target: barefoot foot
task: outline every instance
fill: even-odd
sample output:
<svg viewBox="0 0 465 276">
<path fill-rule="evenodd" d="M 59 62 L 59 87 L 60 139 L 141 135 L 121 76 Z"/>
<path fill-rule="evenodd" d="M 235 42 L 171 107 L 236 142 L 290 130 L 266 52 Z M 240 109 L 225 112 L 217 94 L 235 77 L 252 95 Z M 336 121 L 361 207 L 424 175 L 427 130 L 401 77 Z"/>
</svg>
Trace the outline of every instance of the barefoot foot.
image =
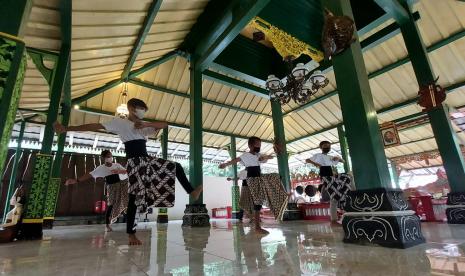
<svg viewBox="0 0 465 276">
<path fill-rule="evenodd" d="M 128 235 L 129 241 L 129 245 L 142 245 L 142 242 L 137 238 L 135 234 L 130 234 Z"/>
<path fill-rule="evenodd" d="M 113 230 L 110 225 L 106 225 L 106 227 L 105 231 L 108 232 L 112 232 Z"/>
<path fill-rule="evenodd" d="M 203 190 L 203 185 L 198 186 L 197 189 L 196 187 L 194 191 L 192 191 L 190 195 L 192 196 L 194 200 L 197 200 L 200 196 Z"/>
</svg>

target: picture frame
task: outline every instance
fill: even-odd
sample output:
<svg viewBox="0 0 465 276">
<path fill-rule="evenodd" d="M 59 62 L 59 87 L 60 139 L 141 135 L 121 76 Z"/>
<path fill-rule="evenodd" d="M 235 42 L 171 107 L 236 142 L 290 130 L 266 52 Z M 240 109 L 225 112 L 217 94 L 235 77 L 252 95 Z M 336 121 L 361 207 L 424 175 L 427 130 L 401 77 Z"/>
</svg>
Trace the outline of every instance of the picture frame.
<svg viewBox="0 0 465 276">
<path fill-rule="evenodd" d="M 381 139 L 382 137 L 384 147 L 387 148 L 397 146 L 401 144 L 401 142 L 399 136 L 397 127 L 395 123 L 393 122 L 389 122 L 381 125 L 380 124 Z"/>
</svg>

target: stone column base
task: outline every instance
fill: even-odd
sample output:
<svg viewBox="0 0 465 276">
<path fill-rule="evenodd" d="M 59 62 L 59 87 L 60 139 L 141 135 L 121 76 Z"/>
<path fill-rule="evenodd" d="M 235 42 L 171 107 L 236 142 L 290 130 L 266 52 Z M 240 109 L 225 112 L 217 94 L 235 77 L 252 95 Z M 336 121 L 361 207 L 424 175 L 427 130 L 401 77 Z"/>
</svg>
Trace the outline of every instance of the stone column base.
<svg viewBox="0 0 465 276">
<path fill-rule="evenodd" d="M 157 219 L 157 223 L 168 223 L 168 212 L 167 208 L 160 208 L 158 211 Z"/>
<path fill-rule="evenodd" d="M 164 215 L 160 214 L 157 217 L 157 223 L 165 224 L 168 223 L 168 215 Z"/>
<path fill-rule="evenodd" d="M 446 210 L 446 214 L 447 220 L 449 224 L 465 224 L 465 192 L 452 192 L 448 194 L 448 196 L 447 203 L 448 207 Z"/>
<path fill-rule="evenodd" d="M 231 218 L 234 219 L 242 220 L 243 218 L 243 213 L 240 211 L 234 212 L 236 211 L 232 211 L 232 215 Z"/>
<path fill-rule="evenodd" d="M 205 204 L 187 204 L 184 213 L 182 226 L 185 227 L 210 227 L 210 225 L 208 211 Z"/>
<path fill-rule="evenodd" d="M 43 226 L 42 222 L 38 223 L 25 223 L 23 221 L 20 227 L 20 230 L 18 238 L 24 240 L 37 240 L 42 239 L 43 235 Z"/>
<path fill-rule="evenodd" d="M 286 210 L 284 212 L 283 217 L 283 221 L 289 221 L 300 220 L 302 219 L 302 215 L 300 209 L 298 208 L 297 203 L 288 203 Z"/>
<path fill-rule="evenodd" d="M 43 229 L 53 229 L 54 218 L 53 220 L 53 218 L 47 219 L 44 218 L 43 223 Z"/>
<path fill-rule="evenodd" d="M 421 229 L 420 221 L 403 196 L 402 190 L 398 189 L 392 189 L 378 188 L 376 189 L 362 190 L 349 192 L 344 207 L 345 212 L 343 220 L 343 227 L 345 235 L 343 241 L 347 243 L 368 244 L 376 244 L 387 247 L 398 248 L 406 248 L 426 242 L 425 241 Z"/>
</svg>

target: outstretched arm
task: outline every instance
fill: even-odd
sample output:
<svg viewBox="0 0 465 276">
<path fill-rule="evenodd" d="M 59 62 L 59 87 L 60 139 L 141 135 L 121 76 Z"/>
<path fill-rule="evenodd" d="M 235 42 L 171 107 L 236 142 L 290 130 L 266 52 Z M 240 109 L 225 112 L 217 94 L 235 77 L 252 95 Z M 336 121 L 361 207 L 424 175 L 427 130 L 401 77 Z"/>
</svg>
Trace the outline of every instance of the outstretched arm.
<svg viewBox="0 0 465 276">
<path fill-rule="evenodd" d="M 274 156 L 272 155 L 262 155 L 259 157 L 259 161 L 265 163 L 263 162 L 267 162 L 269 160 L 274 158 Z"/>
<path fill-rule="evenodd" d="M 236 164 L 242 160 L 240 158 L 236 158 L 234 159 L 233 159 L 227 162 L 223 163 L 219 165 L 219 168 L 222 169 L 226 168 L 226 167 L 231 165 Z"/>
<path fill-rule="evenodd" d="M 134 126 L 136 129 L 149 128 L 162 129 L 168 127 L 168 125 L 166 122 L 158 121 L 146 122 L 148 121 L 139 121 L 135 122 Z"/>
<path fill-rule="evenodd" d="M 321 164 L 318 163 L 313 161 L 310 159 L 306 159 L 305 162 L 313 165 L 317 167 L 321 167 Z"/>
<path fill-rule="evenodd" d="M 92 124 L 87 124 L 75 126 L 64 126 L 61 124 L 57 122 L 55 122 L 53 126 L 55 130 L 55 132 L 59 134 L 64 133 L 70 131 L 79 131 L 77 132 L 84 131 L 95 131 L 99 130 L 104 129 L 104 126 L 103 125 L 98 123 Z"/>
<path fill-rule="evenodd" d="M 65 185 L 71 185 L 76 184 L 80 182 L 84 182 L 92 178 L 93 178 L 91 174 L 87 173 L 89 174 L 86 174 L 76 179 L 68 179 L 65 183 Z"/>
<path fill-rule="evenodd" d="M 343 158 L 342 160 L 342 158 L 338 156 L 334 156 L 332 159 L 333 161 L 343 163 L 345 162 Z"/>
</svg>

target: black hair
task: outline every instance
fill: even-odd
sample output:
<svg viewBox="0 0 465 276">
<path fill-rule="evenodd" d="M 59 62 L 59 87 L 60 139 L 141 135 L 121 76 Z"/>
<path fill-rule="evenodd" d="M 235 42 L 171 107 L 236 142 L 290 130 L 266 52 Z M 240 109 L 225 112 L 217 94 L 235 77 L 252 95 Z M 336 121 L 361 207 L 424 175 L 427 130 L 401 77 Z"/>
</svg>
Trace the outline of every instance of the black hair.
<svg viewBox="0 0 465 276">
<path fill-rule="evenodd" d="M 259 137 L 253 136 L 249 138 L 248 141 L 248 145 L 252 145 L 256 142 L 260 142 L 259 141 L 261 142 L 261 139 Z"/>
<path fill-rule="evenodd" d="M 138 107 L 143 108 L 147 110 L 148 110 L 148 108 L 145 102 L 139 99 L 136 98 L 132 98 L 127 102 L 127 106 L 130 107 L 136 108 Z"/>
<path fill-rule="evenodd" d="M 331 142 L 327 141 L 321 141 L 319 145 L 320 149 L 321 148 L 325 145 L 327 144 L 331 145 Z"/>
<path fill-rule="evenodd" d="M 108 150 L 103 150 L 101 153 L 101 157 L 105 157 L 104 158 L 109 154 L 110 154 L 112 153 Z"/>
</svg>

